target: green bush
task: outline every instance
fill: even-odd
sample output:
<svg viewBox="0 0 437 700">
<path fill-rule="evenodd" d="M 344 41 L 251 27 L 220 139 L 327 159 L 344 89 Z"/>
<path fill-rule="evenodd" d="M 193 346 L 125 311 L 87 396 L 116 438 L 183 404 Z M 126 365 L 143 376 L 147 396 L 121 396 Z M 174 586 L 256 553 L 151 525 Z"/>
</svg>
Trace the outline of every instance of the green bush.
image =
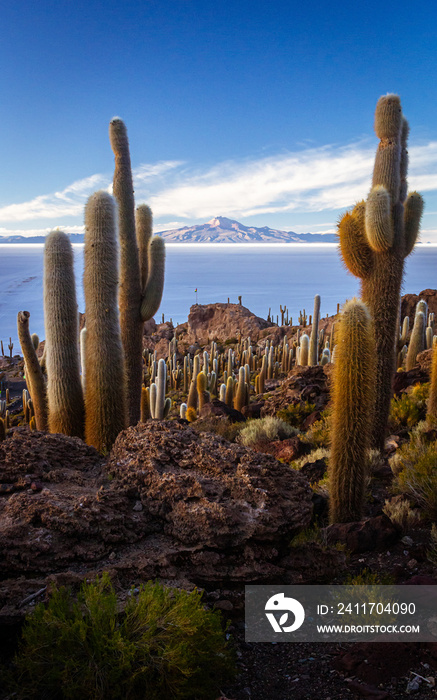
<svg viewBox="0 0 437 700">
<path fill-rule="evenodd" d="M 306 433 L 303 439 L 303 441 L 316 447 L 321 447 L 328 448 L 330 445 L 330 426 L 331 410 L 328 408 L 321 413 L 321 419 L 313 424 Z"/>
<path fill-rule="evenodd" d="M 272 416 L 267 416 L 260 419 L 255 419 L 248 421 L 246 425 L 241 431 L 238 437 L 238 442 L 246 446 L 250 446 L 257 443 L 269 442 L 283 439 L 295 436 L 299 431 L 282 420 Z"/>
<path fill-rule="evenodd" d="M 295 427 L 299 427 L 311 413 L 315 412 L 315 405 L 306 401 L 303 403 L 301 402 L 293 404 L 289 404 L 287 408 L 279 410 L 277 413 L 277 417 Z"/>
<path fill-rule="evenodd" d="M 41 603 L 26 621 L 18 654 L 15 659 L 16 685 L 20 697 L 50 700 L 61 699 L 128 700 L 213 699 L 217 697 L 221 683 L 233 675 L 233 656 L 226 641 L 219 613 L 203 609 L 200 593 L 196 590 L 190 593 L 149 583 L 141 587 L 138 596 L 131 595 L 123 614 L 118 613 L 116 595 L 107 573 L 93 584 L 83 585 L 76 604 L 65 587 L 55 591 L 47 607 Z"/>
<path fill-rule="evenodd" d="M 437 441 L 426 442 L 421 434 L 417 432 L 413 432 L 409 443 L 402 446 L 390 460 L 390 465 L 395 475 L 393 486 L 395 491 L 411 497 L 413 501 L 423 509 L 425 514 L 432 520 L 437 520 Z"/>
<path fill-rule="evenodd" d="M 429 384 L 418 384 L 408 390 L 408 393 L 404 393 L 399 397 L 393 398 L 391 403 L 390 420 L 391 427 L 395 429 L 402 427 L 411 428 L 425 418 L 426 414 L 426 403 L 429 393 Z"/>
</svg>

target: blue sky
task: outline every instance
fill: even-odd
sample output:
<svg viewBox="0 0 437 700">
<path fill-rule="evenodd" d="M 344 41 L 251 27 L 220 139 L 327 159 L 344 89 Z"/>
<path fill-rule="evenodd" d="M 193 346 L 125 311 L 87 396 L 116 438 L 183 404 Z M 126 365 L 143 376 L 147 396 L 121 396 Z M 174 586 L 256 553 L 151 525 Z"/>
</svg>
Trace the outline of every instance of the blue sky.
<svg viewBox="0 0 437 700">
<path fill-rule="evenodd" d="M 50 1 L 2 3 L 0 47 L 1 141 L 0 233 L 38 234 L 59 226 L 70 232 L 83 230 L 83 206 L 90 192 L 111 186 L 113 157 L 108 138 L 108 121 L 117 114 L 125 120 L 129 133 L 137 202 L 149 202 L 154 212 L 156 230 L 200 223 L 221 214 L 248 224 L 298 231 L 333 231 L 340 212 L 368 194 L 376 139 L 373 130 L 373 112 L 379 95 L 396 91 L 410 124 L 410 187 L 422 192 L 426 203 L 422 239 L 437 242 L 437 70 L 435 32 L 437 9 L 436 3 L 376 2 L 276 2 L 200 0 Z"/>
</svg>

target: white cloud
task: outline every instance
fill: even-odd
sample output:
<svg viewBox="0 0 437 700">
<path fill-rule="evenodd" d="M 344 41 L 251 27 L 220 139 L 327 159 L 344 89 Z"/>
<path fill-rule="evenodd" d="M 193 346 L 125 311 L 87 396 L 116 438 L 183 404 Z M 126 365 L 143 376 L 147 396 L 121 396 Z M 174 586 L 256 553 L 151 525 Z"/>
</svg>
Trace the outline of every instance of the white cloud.
<svg viewBox="0 0 437 700">
<path fill-rule="evenodd" d="M 152 164 L 141 164 L 134 168 L 134 184 L 137 202 L 147 201 L 152 208 L 157 230 L 173 228 L 218 215 L 244 219 L 258 215 L 285 213 L 310 213 L 326 211 L 333 214 L 366 196 L 370 186 L 375 149 L 375 140 L 366 140 L 345 146 L 331 145 L 251 160 L 222 162 L 208 169 L 195 169 L 179 161 L 164 161 Z M 39 196 L 27 202 L 0 207 L 0 222 L 22 222 L 43 219 L 63 220 L 67 217 L 76 217 L 81 220 L 86 199 L 96 189 L 104 188 L 111 192 L 111 175 L 97 174 L 75 182 L 60 192 Z M 437 140 L 410 148 L 410 188 L 424 192 L 437 191 Z M 322 225 L 331 228 L 332 223 Z"/>
</svg>

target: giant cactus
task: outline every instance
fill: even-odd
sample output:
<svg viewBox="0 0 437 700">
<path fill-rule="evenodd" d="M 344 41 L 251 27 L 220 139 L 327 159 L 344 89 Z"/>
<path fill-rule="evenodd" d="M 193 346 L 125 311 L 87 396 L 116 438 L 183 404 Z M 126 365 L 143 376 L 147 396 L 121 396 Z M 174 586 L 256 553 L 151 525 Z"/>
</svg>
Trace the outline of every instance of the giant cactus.
<svg viewBox="0 0 437 700">
<path fill-rule="evenodd" d="M 355 521 L 361 519 L 366 475 L 367 453 L 370 444 L 371 418 L 373 410 L 375 393 L 375 348 L 372 322 L 368 309 L 361 301 L 353 299 L 344 306 L 339 326 L 332 389 L 331 452 L 329 469 L 330 497 L 330 519 L 332 523 Z"/>
<path fill-rule="evenodd" d="M 140 413 L 142 378 L 142 339 L 144 322 L 152 317 L 158 309 L 161 301 L 164 281 L 165 248 L 163 239 L 158 236 L 151 237 L 152 225 L 151 210 L 145 206 L 139 207 L 135 216 L 134 194 L 127 132 L 124 122 L 118 118 L 113 118 L 110 123 L 109 131 L 111 146 L 115 156 L 115 167 L 113 185 L 113 192 L 118 204 L 119 233 L 120 243 L 120 284 L 119 295 L 120 321 L 125 365 L 129 424 L 135 425 L 140 420 Z"/>
<path fill-rule="evenodd" d="M 400 292 L 403 274 L 404 260 L 412 251 L 418 234 L 423 207 L 422 197 L 416 191 L 407 195 L 407 173 L 408 159 L 407 150 L 408 122 L 403 118 L 399 96 L 390 94 L 380 98 L 377 104 L 375 116 L 375 131 L 380 140 L 375 159 L 372 186 L 367 201 L 358 203 L 351 212 L 345 213 L 339 224 L 339 234 L 341 255 L 348 269 L 361 280 L 362 299 L 368 306 L 374 320 L 377 362 L 377 392 L 372 431 L 372 444 L 379 449 L 383 448 L 390 405 L 392 380 L 395 369 L 395 350 Z"/>
<path fill-rule="evenodd" d="M 67 235 L 61 231 L 55 229 L 46 238 L 44 254 L 44 306 L 46 349 L 46 362 L 48 379 L 47 390 L 49 417 L 49 430 L 53 433 L 62 433 L 72 436 L 84 437 L 84 405 L 83 392 L 80 377 L 78 339 L 78 321 L 72 247 Z"/>
<path fill-rule="evenodd" d="M 85 405 L 86 411 L 85 436 L 87 442 L 101 451 L 110 449 L 119 432 L 127 426 L 125 383 L 123 357 L 117 301 L 118 287 L 118 252 L 114 200 L 106 191 L 99 191 L 89 197 L 85 210 L 84 274 L 83 279 L 86 310 L 87 334 L 85 351 L 86 379 Z"/>
</svg>

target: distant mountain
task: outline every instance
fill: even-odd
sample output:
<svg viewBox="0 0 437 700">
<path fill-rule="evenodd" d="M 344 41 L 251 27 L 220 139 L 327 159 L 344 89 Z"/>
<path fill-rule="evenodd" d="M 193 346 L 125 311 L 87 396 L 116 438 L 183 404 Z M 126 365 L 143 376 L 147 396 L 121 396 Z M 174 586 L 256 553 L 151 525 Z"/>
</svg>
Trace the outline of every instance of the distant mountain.
<svg viewBox="0 0 437 700">
<path fill-rule="evenodd" d="M 284 231 L 270 228 L 266 226 L 261 228 L 246 226 L 234 220 L 218 216 L 204 224 L 170 230 L 161 231 L 160 235 L 169 242 L 222 242 L 226 243 L 243 242 L 337 242 L 336 234 L 314 234 L 310 233 L 300 234 L 290 231 Z"/>
<path fill-rule="evenodd" d="M 315 234 L 309 233 L 299 234 L 292 231 L 284 231 L 270 228 L 266 226 L 261 228 L 246 226 L 234 220 L 223 217 L 216 217 L 204 224 L 158 232 L 167 242 L 221 242 L 225 243 L 242 242 L 276 242 L 280 243 L 301 242 L 313 243 L 328 242 L 337 242 L 336 234 Z M 0 243 L 44 243 L 46 237 L 42 236 L 26 237 L 17 234 L 16 236 L 0 236 Z M 68 234 L 72 243 L 84 243 L 84 234 Z"/>
<path fill-rule="evenodd" d="M 31 236 L 27 237 L 20 235 L 11 235 L 9 236 L 0 236 L 0 244 L 15 244 L 44 243 L 46 236 Z M 71 243 L 84 243 L 84 234 L 68 234 Z"/>
</svg>

